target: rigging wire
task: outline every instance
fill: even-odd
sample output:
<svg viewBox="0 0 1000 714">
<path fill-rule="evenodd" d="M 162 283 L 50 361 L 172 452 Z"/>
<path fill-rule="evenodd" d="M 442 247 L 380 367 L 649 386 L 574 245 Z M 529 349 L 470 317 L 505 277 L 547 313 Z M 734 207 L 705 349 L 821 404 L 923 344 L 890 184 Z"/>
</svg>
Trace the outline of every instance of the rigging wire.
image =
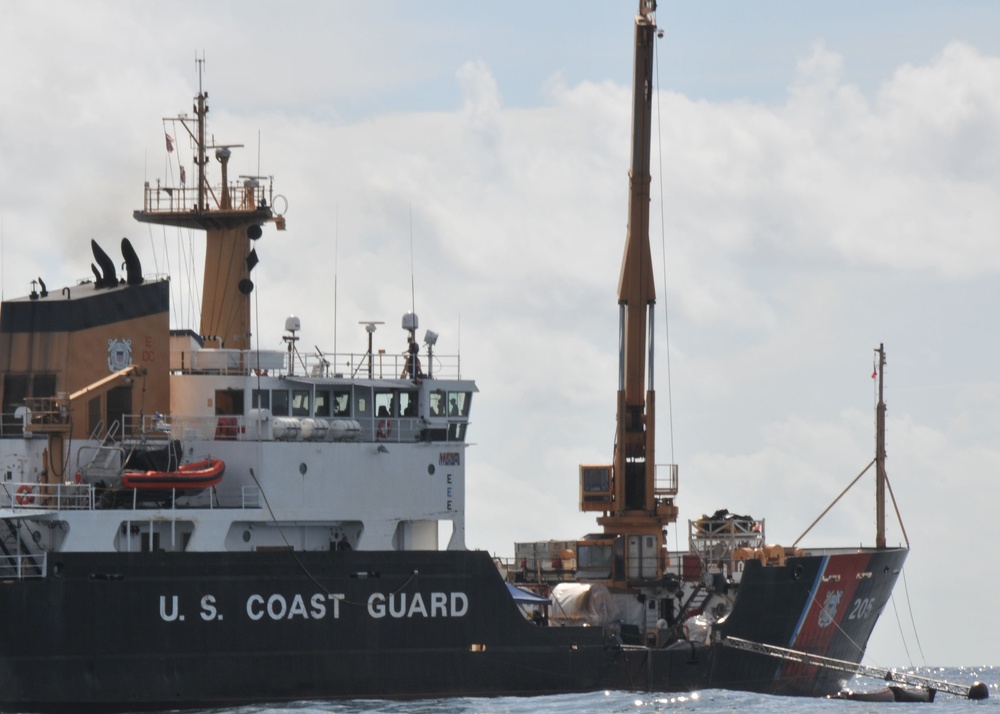
<svg viewBox="0 0 1000 714">
<path fill-rule="evenodd" d="M 905 568 L 901 568 L 901 574 L 903 579 L 904 589 L 904 594 L 906 595 L 907 607 L 910 615 L 911 625 L 923 666 L 927 666 L 926 658 L 923 652 L 912 609 L 912 600 L 909 596 Z"/>
<path fill-rule="evenodd" d="M 249 473 L 256 484 L 269 514 L 272 522 L 287 547 L 287 551 L 302 571 L 304 575 L 329 596 L 333 592 L 327 587 L 321 583 L 302 561 L 297 554 L 298 552 L 288 538 L 281 524 L 277 519 L 257 476 L 254 469 L 250 468 Z M 402 591 L 419 576 L 419 570 L 413 569 L 404 582 L 388 595 L 396 595 Z M 339 598 L 341 603 L 362 607 L 368 606 L 368 601 L 353 601 L 345 597 Z M 263 442 L 258 439 L 258 452 Z"/>
<path fill-rule="evenodd" d="M 910 669 L 914 668 L 913 660 L 908 647 L 897 607 L 895 601 L 894 593 L 890 593 L 890 597 L 900 636 L 900 640 L 903 646 Z"/>
<path fill-rule="evenodd" d="M 655 50 L 655 42 L 654 49 L 655 92 L 657 100 L 657 136 L 658 150 L 660 206 L 660 216 L 661 222 L 660 231 L 663 280 L 664 322 L 666 352 L 668 416 L 671 457 L 671 463 L 675 463 L 672 409 L 672 388 L 670 366 L 669 311 L 666 272 L 666 246 L 663 177 L 662 154 L 662 111 L 660 105 L 658 54 Z"/>
<path fill-rule="evenodd" d="M 656 45 L 654 41 L 654 80 L 657 105 L 656 119 L 657 123 L 657 152 L 659 184 L 660 233 L 663 289 L 663 304 L 664 338 L 666 358 L 668 427 L 670 451 L 670 463 L 675 465 L 673 417 L 672 404 L 672 387 L 670 353 L 669 308 L 667 284 L 665 223 L 662 154 L 662 111 L 660 103 L 659 70 L 659 54 L 656 50 Z M 675 550 L 680 550 L 679 535 L 679 528 L 674 526 Z"/>
</svg>

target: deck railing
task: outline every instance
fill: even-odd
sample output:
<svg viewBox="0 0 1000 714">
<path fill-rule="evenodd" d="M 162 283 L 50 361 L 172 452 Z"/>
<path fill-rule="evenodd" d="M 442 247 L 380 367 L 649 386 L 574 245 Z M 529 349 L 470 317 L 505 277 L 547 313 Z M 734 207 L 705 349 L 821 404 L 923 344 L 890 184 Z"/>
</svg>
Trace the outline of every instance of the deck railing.
<svg viewBox="0 0 1000 714">
<path fill-rule="evenodd" d="M 373 379 L 379 380 L 408 378 L 407 356 L 404 352 L 391 353 L 381 350 L 370 356 L 366 353 L 336 353 L 326 352 L 304 353 L 294 352 L 291 356 L 283 350 L 244 350 L 221 348 L 201 348 L 179 349 L 175 347 L 171 352 L 170 363 L 172 372 L 180 374 L 218 374 L 240 376 L 291 376 L 312 378 Z M 434 353 L 431 359 L 425 354 L 420 354 L 420 371 L 425 377 L 445 379 L 461 379 L 461 356 Z"/>
<path fill-rule="evenodd" d="M 208 188 L 207 194 L 212 205 L 211 211 L 223 210 L 220 198 L 224 194 L 230 197 L 230 210 L 253 210 L 273 203 L 273 185 L 270 181 L 265 184 L 253 179 L 244 179 L 229 183 L 226 188 L 220 183 Z M 194 211 L 198 205 L 198 190 L 197 185 L 188 186 L 184 184 L 176 187 L 161 186 L 158 180 L 156 185 L 145 184 L 143 211 L 147 213 L 173 213 Z"/>
<path fill-rule="evenodd" d="M 94 485 L 67 483 L 46 483 L 15 481 L 0 482 L 0 507 L 9 508 L 14 511 L 29 510 L 76 510 L 93 508 L 95 495 Z"/>
<path fill-rule="evenodd" d="M 0 555 L 0 579 L 7 580 L 20 580 L 32 578 L 44 578 L 46 574 L 47 560 L 47 553 L 43 552 L 31 555 L 16 554 L 12 555 Z"/>
</svg>

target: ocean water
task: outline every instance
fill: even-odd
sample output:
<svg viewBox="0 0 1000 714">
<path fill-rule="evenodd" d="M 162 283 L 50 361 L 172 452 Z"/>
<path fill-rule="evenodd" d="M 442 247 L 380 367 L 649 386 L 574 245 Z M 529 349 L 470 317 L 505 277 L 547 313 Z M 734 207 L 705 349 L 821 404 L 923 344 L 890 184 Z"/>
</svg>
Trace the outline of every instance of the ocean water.
<svg viewBox="0 0 1000 714">
<path fill-rule="evenodd" d="M 872 711 L 897 711 L 902 707 L 933 707 L 947 710 L 948 714 L 961 712 L 1000 713 L 1000 666 L 999 667 L 919 668 L 906 671 L 920 676 L 966 685 L 979 681 L 989 685 L 990 699 L 979 701 L 970 701 L 961 697 L 939 692 L 933 704 L 873 703 L 836 700 L 779 697 L 721 690 L 708 690 L 686 694 L 659 695 L 618 691 L 537 697 L 466 698 L 423 700 L 403 702 L 367 700 L 298 703 L 285 705 L 202 710 L 201 714 L 359 714 L 363 713 L 410 714 L 649 714 L 664 712 L 696 712 L 700 714 L 713 712 L 782 711 L 801 713 L 824 712 L 842 712 L 850 714 Z M 847 685 L 854 691 L 871 691 L 884 689 L 884 682 L 866 678 L 857 678 Z"/>
</svg>

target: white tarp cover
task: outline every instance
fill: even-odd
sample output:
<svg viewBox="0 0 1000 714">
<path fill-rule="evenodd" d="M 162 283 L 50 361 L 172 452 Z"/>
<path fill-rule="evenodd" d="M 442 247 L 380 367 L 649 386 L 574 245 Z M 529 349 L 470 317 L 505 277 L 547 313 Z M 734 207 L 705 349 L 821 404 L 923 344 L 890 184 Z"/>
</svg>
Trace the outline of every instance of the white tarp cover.
<svg viewBox="0 0 1000 714">
<path fill-rule="evenodd" d="M 705 644 L 711 644 L 711 634 L 712 618 L 702 614 L 691 617 L 684 622 L 684 629 L 686 637 L 689 641 Z"/>
<path fill-rule="evenodd" d="M 551 617 L 581 620 L 593 626 L 601 626 L 608 623 L 620 620 L 620 612 L 607 588 L 599 584 L 559 583 L 553 587 L 551 594 L 553 602 Z"/>
</svg>

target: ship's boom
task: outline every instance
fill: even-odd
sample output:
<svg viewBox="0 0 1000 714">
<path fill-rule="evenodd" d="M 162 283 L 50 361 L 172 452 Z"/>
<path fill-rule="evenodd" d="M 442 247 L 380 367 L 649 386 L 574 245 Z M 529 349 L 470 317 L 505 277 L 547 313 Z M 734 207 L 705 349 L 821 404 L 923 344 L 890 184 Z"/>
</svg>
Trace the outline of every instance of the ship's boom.
<svg viewBox="0 0 1000 714">
<path fill-rule="evenodd" d="M 616 431 L 613 463 L 608 466 L 581 466 L 581 509 L 604 512 L 598 519 L 606 537 L 627 539 L 628 562 L 622 574 L 614 576 L 616 581 L 661 578 L 664 566 L 664 526 L 676 521 L 677 510 L 672 501 L 676 491 L 676 471 L 671 468 L 669 477 L 661 484 L 657 482 L 655 458 L 655 396 L 653 374 L 653 314 L 656 299 L 649 236 L 652 102 L 654 73 L 655 0 L 640 0 L 635 26 L 635 51 L 631 161 L 629 172 L 629 201 L 627 233 L 618 289 L 619 315 L 619 362 Z"/>
</svg>

